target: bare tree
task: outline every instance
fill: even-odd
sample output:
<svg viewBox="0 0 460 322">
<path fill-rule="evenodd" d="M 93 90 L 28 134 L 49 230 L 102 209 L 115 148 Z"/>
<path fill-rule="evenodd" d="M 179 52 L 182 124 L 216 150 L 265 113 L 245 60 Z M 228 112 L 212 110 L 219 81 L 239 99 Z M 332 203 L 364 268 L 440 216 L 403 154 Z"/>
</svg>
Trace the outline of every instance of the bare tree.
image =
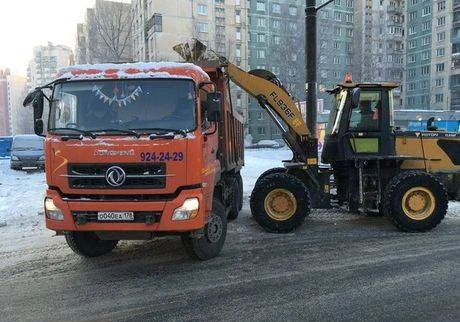
<svg viewBox="0 0 460 322">
<path fill-rule="evenodd" d="M 132 33 L 133 15 L 129 4 L 111 1 L 97 0 L 94 9 L 88 9 L 88 38 L 89 44 L 88 48 L 90 56 L 90 62 L 120 62 L 132 60 L 132 50 L 131 45 Z"/>
</svg>

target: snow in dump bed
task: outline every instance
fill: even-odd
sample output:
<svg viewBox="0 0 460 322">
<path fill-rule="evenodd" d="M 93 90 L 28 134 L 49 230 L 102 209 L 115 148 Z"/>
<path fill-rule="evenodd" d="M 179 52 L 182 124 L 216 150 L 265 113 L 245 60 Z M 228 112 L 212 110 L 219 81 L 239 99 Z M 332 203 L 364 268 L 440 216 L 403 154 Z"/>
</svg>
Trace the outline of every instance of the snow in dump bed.
<svg viewBox="0 0 460 322">
<path fill-rule="evenodd" d="M 180 78 L 210 81 L 209 76 L 203 69 L 196 65 L 189 63 L 163 62 L 141 62 L 137 63 L 111 64 L 94 64 L 78 65 L 66 67 L 60 70 L 57 75 L 56 79 L 67 78 L 73 80 L 98 79 L 114 79 L 159 78 Z"/>
</svg>

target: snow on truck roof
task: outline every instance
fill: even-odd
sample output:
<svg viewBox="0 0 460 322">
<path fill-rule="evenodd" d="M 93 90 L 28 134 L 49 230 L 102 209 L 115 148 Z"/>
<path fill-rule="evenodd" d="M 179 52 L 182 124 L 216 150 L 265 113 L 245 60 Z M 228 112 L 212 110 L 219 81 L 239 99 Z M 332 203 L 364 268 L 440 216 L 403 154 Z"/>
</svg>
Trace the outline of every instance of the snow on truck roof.
<svg viewBox="0 0 460 322">
<path fill-rule="evenodd" d="M 105 79 L 127 79 L 150 78 L 179 78 L 192 79 L 197 83 L 210 81 L 209 75 L 199 66 L 189 63 L 163 62 L 141 62 L 139 63 L 107 64 L 91 64 L 70 66 L 62 69 L 57 73 L 56 79 L 84 80 Z"/>
</svg>

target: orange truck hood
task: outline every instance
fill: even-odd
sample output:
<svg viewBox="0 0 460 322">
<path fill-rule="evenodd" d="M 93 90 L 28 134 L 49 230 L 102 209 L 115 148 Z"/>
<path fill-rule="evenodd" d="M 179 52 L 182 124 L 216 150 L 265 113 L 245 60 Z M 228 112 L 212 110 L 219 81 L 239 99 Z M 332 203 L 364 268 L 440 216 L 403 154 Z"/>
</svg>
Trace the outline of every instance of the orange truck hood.
<svg viewBox="0 0 460 322">
<path fill-rule="evenodd" d="M 73 139 L 63 142 L 59 136 L 48 136 L 45 143 L 46 151 L 46 168 L 47 182 L 50 187 L 59 189 L 63 193 L 72 194 L 170 194 L 175 192 L 179 187 L 200 184 L 201 165 L 202 163 L 200 151 L 201 143 L 199 138 L 189 134 L 186 138 L 177 135 L 174 139 L 156 139 L 152 140 L 144 136 L 138 139 L 131 137 L 100 136 L 95 139 L 85 138 L 83 140 Z M 152 188 L 126 187 L 122 185 L 118 187 L 109 186 L 103 187 L 79 188 L 71 187 L 69 177 L 69 169 L 74 165 L 95 165 L 100 174 L 106 174 L 106 170 L 111 166 L 119 166 L 123 168 L 127 165 L 135 166 L 139 165 L 143 166 L 157 164 L 162 162 L 165 167 L 166 182 L 164 187 L 158 188 Z M 187 171 L 187 167 L 196 167 L 198 171 Z M 101 182 L 107 183 L 104 177 Z"/>
</svg>

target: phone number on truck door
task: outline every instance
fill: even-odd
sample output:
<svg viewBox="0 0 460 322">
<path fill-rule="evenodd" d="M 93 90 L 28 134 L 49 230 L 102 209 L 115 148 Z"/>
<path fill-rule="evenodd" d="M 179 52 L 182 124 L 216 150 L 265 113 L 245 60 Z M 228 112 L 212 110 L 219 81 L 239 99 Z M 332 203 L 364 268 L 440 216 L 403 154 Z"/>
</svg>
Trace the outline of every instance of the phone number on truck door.
<svg viewBox="0 0 460 322">
<path fill-rule="evenodd" d="M 184 159 L 184 153 L 182 152 L 151 152 L 153 153 L 147 152 L 141 152 L 140 155 L 140 160 L 148 162 L 149 161 L 157 162 L 174 161 L 183 161 Z"/>
</svg>

